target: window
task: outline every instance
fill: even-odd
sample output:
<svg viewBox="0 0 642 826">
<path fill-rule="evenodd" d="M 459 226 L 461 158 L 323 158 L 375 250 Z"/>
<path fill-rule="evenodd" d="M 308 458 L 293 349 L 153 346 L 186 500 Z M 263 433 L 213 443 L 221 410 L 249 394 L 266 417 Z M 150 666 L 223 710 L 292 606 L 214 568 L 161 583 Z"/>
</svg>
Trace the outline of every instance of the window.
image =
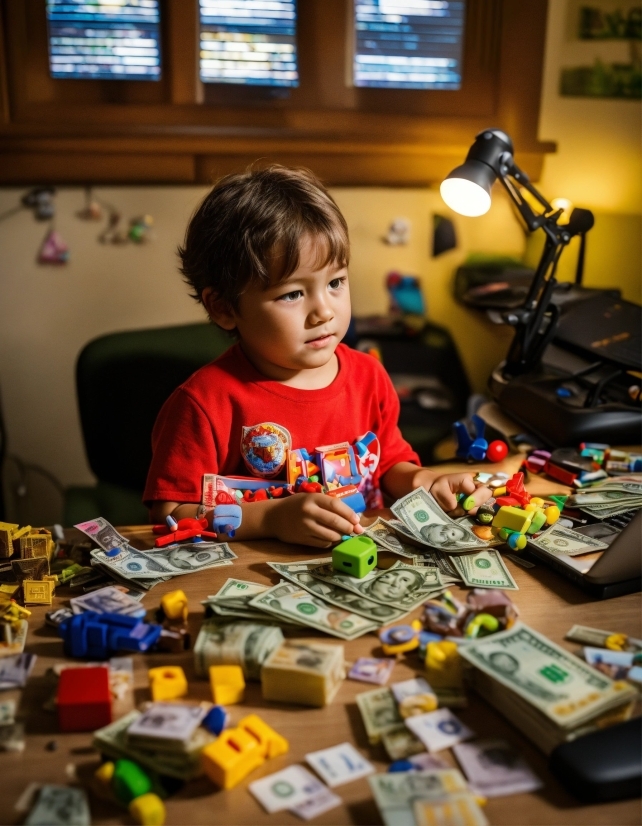
<svg viewBox="0 0 642 826">
<path fill-rule="evenodd" d="M 298 86 L 296 38 L 296 0 L 200 0 L 200 78 L 205 83 L 223 83 L 287 87 Z"/>
<path fill-rule="evenodd" d="M 354 85 L 360 87 L 423 89 L 460 89 L 462 80 L 462 50 L 464 26 L 465 2 L 450 0 L 355 0 L 355 17 Z"/>
<path fill-rule="evenodd" d="M 54 78 L 138 80 L 159 80 L 161 73 L 159 14 L 158 0 L 111 0 L 107 2 L 84 2 L 80 0 L 47 0 L 47 12 L 50 74 Z"/>
</svg>

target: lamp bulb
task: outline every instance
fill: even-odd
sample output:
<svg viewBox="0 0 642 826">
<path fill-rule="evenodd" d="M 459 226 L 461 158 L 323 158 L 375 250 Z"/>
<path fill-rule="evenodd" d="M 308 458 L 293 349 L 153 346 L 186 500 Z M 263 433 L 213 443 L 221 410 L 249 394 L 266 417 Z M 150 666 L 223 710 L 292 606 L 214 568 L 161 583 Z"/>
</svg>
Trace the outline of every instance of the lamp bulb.
<svg viewBox="0 0 642 826">
<path fill-rule="evenodd" d="M 469 180 L 462 178 L 447 178 L 441 183 L 440 192 L 445 203 L 455 212 L 468 217 L 478 217 L 488 212 L 491 204 L 491 199 L 489 194 L 484 188 Z"/>
</svg>

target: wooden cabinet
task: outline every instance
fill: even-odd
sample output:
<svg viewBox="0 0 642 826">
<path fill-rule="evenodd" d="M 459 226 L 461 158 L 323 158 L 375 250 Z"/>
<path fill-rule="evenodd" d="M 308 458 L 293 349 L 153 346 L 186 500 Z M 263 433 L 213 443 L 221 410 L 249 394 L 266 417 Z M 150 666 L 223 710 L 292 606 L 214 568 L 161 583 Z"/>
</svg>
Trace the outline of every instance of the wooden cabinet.
<svg viewBox="0 0 642 826">
<path fill-rule="evenodd" d="M 355 88 L 345 83 L 350 57 L 352 0 L 299 0 L 298 43 L 300 86 L 284 94 L 260 87 L 201 84 L 198 74 L 198 0 L 161 0 L 163 71 L 161 81 L 54 80 L 49 76 L 45 0 L 0 0 L 0 184 L 69 183 L 206 183 L 226 172 L 239 170 L 258 159 L 310 167 L 331 185 L 422 185 L 438 181 L 462 160 L 476 133 L 487 126 L 501 127 L 513 137 L 518 163 L 537 180 L 544 154 L 555 150 L 554 144 L 538 142 L 537 134 L 546 20 L 546 0 L 467 0 L 462 88 L 457 91 L 396 90 Z"/>
</svg>

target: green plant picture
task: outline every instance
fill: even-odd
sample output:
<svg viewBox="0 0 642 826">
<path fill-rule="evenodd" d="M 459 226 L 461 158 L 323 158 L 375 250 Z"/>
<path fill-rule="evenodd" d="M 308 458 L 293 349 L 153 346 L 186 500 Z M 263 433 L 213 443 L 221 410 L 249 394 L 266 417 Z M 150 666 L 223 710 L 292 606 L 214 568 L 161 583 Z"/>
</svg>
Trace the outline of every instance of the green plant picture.
<svg viewBox="0 0 642 826">
<path fill-rule="evenodd" d="M 634 5 L 615 6 L 612 0 L 595 0 L 591 5 L 578 5 L 575 21 L 575 39 L 586 45 L 594 44 L 597 53 L 593 54 L 592 65 L 582 65 L 562 68 L 560 79 L 560 94 L 567 96 L 632 99 L 639 100 L 642 95 L 641 53 L 640 46 L 642 35 L 642 8 L 638 2 Z M 604 45 L 608 40 L 613 43 L 614 54 L 621 55 L 616 59 L 605 58 Z M 622 46 L 629 46 L 623 53 Z"/>
</svg>

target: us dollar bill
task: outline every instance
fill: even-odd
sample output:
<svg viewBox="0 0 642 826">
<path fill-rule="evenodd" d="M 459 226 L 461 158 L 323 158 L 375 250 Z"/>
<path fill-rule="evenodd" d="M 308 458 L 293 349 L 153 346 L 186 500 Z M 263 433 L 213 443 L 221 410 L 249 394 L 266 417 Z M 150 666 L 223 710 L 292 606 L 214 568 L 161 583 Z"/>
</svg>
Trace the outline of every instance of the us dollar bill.
<svg viewBox="0 0 642 826">
<path fill-rule="evenodd" d="M 269 585 L 265 585 L 252 581 L 245 581 L 229 577 L 219 591 L 215 595 L 211 595 L 201 602 L 205 607 L 206 617 L 213 613 L 222 616 L 235 616 L 250 619 L 265 620 L 265 614 L 252 608 L 249 604 L 252 598 L 268 589 Z"/>
<path fill-rule="evenodd" d="M 239 665 L 242 669 L 246 679 L 259 680 L 261 666 L 272 652 L 281 646 L 284 641 L 283 633 L 278 626 L 270 622 L 271 618 L 266 615 L 264 623 L 239 621 L 235 622 L 225 622 L 221 619 L 206 619 L 201 626 L 194 648 L 195 672 L 200 676 L 207 676 L 211 665 Z"/>
<path fill-rule="evenodd" d="M 497 551 L 492 549 L 487 549 L 477 553 L 452 557 L 452 562 L 459 572 L 465 584 L 470 587 L 493 588 L 508 590 L 519 590 L 518 587 Z"/>
<path fill-rule="evenodd" d="M 386 826 L 415 826 L 416 820 L 413 812 L 414 802 L 425 801 L 442 801 L 459 792 L 464 793 L 468 789 L 466 781 L 457 769 L 444 769 L 415 772 L 399 772 L 371 775 L 368 779 L 377 807 Z M 432 822 L 447 824 L 459 822 L 475 826 L 468 818 L 458 821 L 442 818 Z"/>
<path fill-rule="evenodd" d="M 381 735 L 381 739 L 389 758 L 393 761 L 407 758 L 425 751 L 425 746 L 404 724 Z"/>
<path fill-rule="evenodd" d="M 416 554 L 415 548 L 407 543 L 404 543 L 396 534 L 393 528 L 387 521 L 380 517 L 377 517 L 376 521 L 364 529 L 364 533 L 372 539 L 379 546 L 400 556 L 412 559 Z"/>
<path fill-rule="evenodd" d="M 415 826 L 432 826 L 436 823 L 466 824 L 466 826 L 489 826 L 489 822 L 480 806 L 477 797 L 470 791 L 450 794 L 447 798 L 437 799 L 420 799 L 414 801 L 412 809 Z"/>
<path fill-rule="evenodd" d="M 250 605 L 278 618 L 290 621 L 294 620 L 307 626 L 346 640 L 354 639 L 378 628 L 379 624 L 354 613 L 336 608 L 299 586 L 289 582 L 282 582 L 252 599 Z"/>
<path fill-rule="evenodd" d="M 567 505 L 572 506 L 578 506 L 600 504 L 616 504 L 621 500 L 629 498 L 638 499 L 642 498 L 642 481 L 638 482 L 619 482 L 614 481 L 607 484 L 599 485 L 586 492 L 582 492 L 571 495 L 567 501 Z"/>
<path fill-rule="evenodd" d="M 486 547 L 486 543 L 476 537 L 469 527 L 457 523 L 448 516 L 437 503 L 433 496 L 421 487 L 403 497 L 392 505 L 392 511 L 417 538 L 426 545 L 451 554 Z"/>
<path fill-rule="evenodd" d="M 635 695 L 634 690 L 622 683 L 617 683 L 519 621 L 510 629 L 459 647 L 460 656 L 495 681 L 521 697 L 561 729 L 570 730 L 604 712 L 630 701 Z"/>
<path fill-rule="evenodd" d="M 41 786 L 35 805 L 24 822 L 30 826 L 90 826 L 91 820 L 89 807 L 86 795 L 82 789 L 66 786 L 50 785 Z"/>
<path fill-rule="evenodd" d="M 528 543 L 555 556 L 574 556 L 604 550 L 609 546 L 607 544 L 597 539 L 577 532 L 571 529 L 561 526 L 554 525 L 536 538 L 530 538 Z"/>
<path fill-rule="evenodd" d="M 124 548 L 130 547 L 127 539 L 120 534 L 107 520 L 101 517 L 100 517 L 80 523 L 74 526 L 88 536 L 104 550 L 110 550 L 115 547 Z"/>
<path fill-rule="evenodd" d="M 310 572 L 313 577 L 329 584 L 343 588 L 370 600 L 408 612 L 412 610 L 429 598 L 441 592 L 444 587 L 437 568 L 419 568 L 396 562 L 386 570 L 374 569 L 360 579 L 335 570 L 330 563 L 313 568 Z"/>
<path fill-rule="evenodd" d="M 331 564 L 331 558 L 320 558 L 303 562 L 283 563 L 268 562 L 268 565 L 284 578 L 305 589 L 311 593 L 334 605 L 353 612 L 379 624 L 383 624 L 395 622 L 405 616 L 407 611 L 377 602 L 362 595 L 348 590 L 341 586 L 316 578 L 311 572 L 317 567 Z"/>
<path fill-rule="evenodd" d="M 389 688 L 382 687 L 371 691 L 361 693 L 356 696 L 357 703 L 370 744 L 377 744 L 385 733 L 395 731 L 405 724 L 399 712 L 397 703 L 392 692 Z"/>
<path fill-rule="evenodd" d="M 139 551 L 128 545 L 113 556 L 108 556 L 104 550 L 91 550 L 91 557 L 99 563 L 101 567 L 125 578 L 143 579 L 182 575 L 223 565 L 230 565 L 237 557 L 227 543 L 217 543 L 204 542 L 195 544 L 181 544 L 148 551 Z"/>
<path fill-rule="evenodd" d="M 613 636 L 615 632 L 574 624 L 565 636 L 565 639 L 587 646 L 601 648 L 605 648 L 608 637 Z M 624 647 L 625 651 L 637 651 L 642 649 L 642 640 L 627 637 L 626 643 Z"/>
</svg>

